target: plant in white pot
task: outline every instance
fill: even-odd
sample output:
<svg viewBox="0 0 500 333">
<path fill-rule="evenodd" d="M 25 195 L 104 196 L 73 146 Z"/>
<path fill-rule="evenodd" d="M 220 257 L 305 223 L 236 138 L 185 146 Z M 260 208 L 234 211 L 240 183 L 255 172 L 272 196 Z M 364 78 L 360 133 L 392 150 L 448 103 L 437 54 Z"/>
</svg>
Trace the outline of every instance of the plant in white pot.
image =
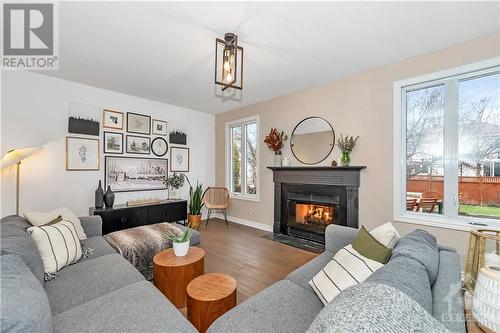
<svg viewBox="0 0 500 333">
<path fill-rule="evenodd" d="M 175 255 L 179 257 L 186 256 L 189 250 L 190 241 L 194 231 L 189 223 L 188 226 L 183 230 L 181 234 L 175 234 L 171 232 L 168 232 L 163 236 L 171 241 L 172 241 L 173 249 Z"/>
</svg>

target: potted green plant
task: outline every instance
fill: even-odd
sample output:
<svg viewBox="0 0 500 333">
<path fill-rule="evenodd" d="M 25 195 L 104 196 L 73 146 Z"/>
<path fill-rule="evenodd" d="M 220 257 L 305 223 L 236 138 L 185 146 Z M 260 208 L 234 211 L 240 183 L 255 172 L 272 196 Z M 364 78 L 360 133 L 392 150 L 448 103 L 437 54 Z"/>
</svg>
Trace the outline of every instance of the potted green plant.
<svg viewBox="0 0 500 333">
<path fill-rule="evenodd" d="M 197 183 L 195 189 L 191 184 L 188 177 L 186 178 L 190 186 L 189 195 L 188 217 L 188 221 L 189 225 L 191 225 L 193 229 L 197 229 L 201 222 L 201 212 L 203 205 L 203 195 L 202 184 Z"/>
<path fill-rule="evenodd" d="M 359 138 L 359 136 L 358 135 L 355 139 L 352 135 L 350 138 L 347 134 L 344 138 L 341 134 L 340 137 L 337 141 L 339 147 L 342 153 L 341 160 L 341 165 L 344 166 L 349 166 L 351 158 L 350 159 L 350 154 L 355 146 L 356 143 Z"/>
<path fill-rule="evenodd" d="M 182 173 L 173 173 L 173 174 L 165 178 L 164 184 L 166 185 L 168 193 L 168 199 L 177 199 L 179 198 L 178 193 L 179 188 L 181 188 L 184 184 L 185 179 L 185 175 Z"/>
<path fill-rule="evenodd" d="M 190 242 L 194 230 L 192 229 L 190 224 L 189 224 L 181 234 L 175 234 L 169 231 L 163 235 L 172 242 L 173 251 L 176 256 L 181 257 L 187 255 L 189 250 Z"/>
</svg>

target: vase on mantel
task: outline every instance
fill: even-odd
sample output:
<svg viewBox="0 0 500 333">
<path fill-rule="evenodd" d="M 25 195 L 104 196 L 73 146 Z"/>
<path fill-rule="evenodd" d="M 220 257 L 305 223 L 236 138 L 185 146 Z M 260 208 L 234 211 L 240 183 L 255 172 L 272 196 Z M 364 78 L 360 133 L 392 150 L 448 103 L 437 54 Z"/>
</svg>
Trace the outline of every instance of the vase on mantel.
<svg viewBox="0 0 500 333">
<path fill-rule="evenodd" d="M 342 166 L 346 167 L 349 166 L 351 160 L 349 151 L 348 153 L 347 151 L 343 152 L 340 161 Z"/>
<path fill-rule="evenodd" d="M 280 151 L 275 151 L 274 162 L 274 166 L 282 166 L 282 152 Z"/>
<path fill-rule="evenodd" d="M 97 189 L 95 191 L 95 208 L 101 208 L 103 207 L 103 203 L 104 191 L 101 185 L 101 180 L 99 180 Z"/>
<path fill-rule="evenodd" d="M 110 185 L 108 185 L 107 190 L 104 196 L 104 202 L 107 208 L 109 208 L 113 207 L 114 202 L 115 198 L 115 194 L 113 192 L 110 187 Z"/>
</svg>

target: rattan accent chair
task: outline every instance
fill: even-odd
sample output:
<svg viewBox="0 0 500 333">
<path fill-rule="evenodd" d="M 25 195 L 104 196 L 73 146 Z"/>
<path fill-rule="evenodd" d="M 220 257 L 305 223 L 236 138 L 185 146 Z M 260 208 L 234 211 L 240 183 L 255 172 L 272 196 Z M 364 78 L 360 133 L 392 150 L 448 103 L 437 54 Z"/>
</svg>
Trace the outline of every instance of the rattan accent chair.
<svg viewBox="0 0 500 333">
<path fill-rule="evenodd" d="M 219 212 L 223 213 L 227 228 L 228 227 L 227 214 L 227 209 L 229 205 L 230 198 L 228 189 L 224 187 L 209 187 L 206 191 L 203 198 L 204 204 L 208 211 L 208 214 L 205 227 L 207 227 L 212 211 Z"/>
</svg>

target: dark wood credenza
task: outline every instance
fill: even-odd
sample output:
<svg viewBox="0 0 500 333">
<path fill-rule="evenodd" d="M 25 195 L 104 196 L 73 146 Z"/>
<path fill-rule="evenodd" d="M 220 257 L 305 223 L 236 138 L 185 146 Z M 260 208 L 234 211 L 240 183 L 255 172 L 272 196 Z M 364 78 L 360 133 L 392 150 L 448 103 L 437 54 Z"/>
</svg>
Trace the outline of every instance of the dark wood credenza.
<svg viewBox="0 0 500 333">
<path fill-rule="evenodd" d="M 127 206 L 126 204 L 116 205 L 110 208 L 90 208 L 90 215 L 97 215 L 101 216 L 103 223 L 103 234 L 107 234 L 111 232 L 139 226 L 164 222 L 170 222 L 185 221 L 187 218 L 187 200 L 163 200 L 158 203 L 136 206 Z"/>
</svg>

